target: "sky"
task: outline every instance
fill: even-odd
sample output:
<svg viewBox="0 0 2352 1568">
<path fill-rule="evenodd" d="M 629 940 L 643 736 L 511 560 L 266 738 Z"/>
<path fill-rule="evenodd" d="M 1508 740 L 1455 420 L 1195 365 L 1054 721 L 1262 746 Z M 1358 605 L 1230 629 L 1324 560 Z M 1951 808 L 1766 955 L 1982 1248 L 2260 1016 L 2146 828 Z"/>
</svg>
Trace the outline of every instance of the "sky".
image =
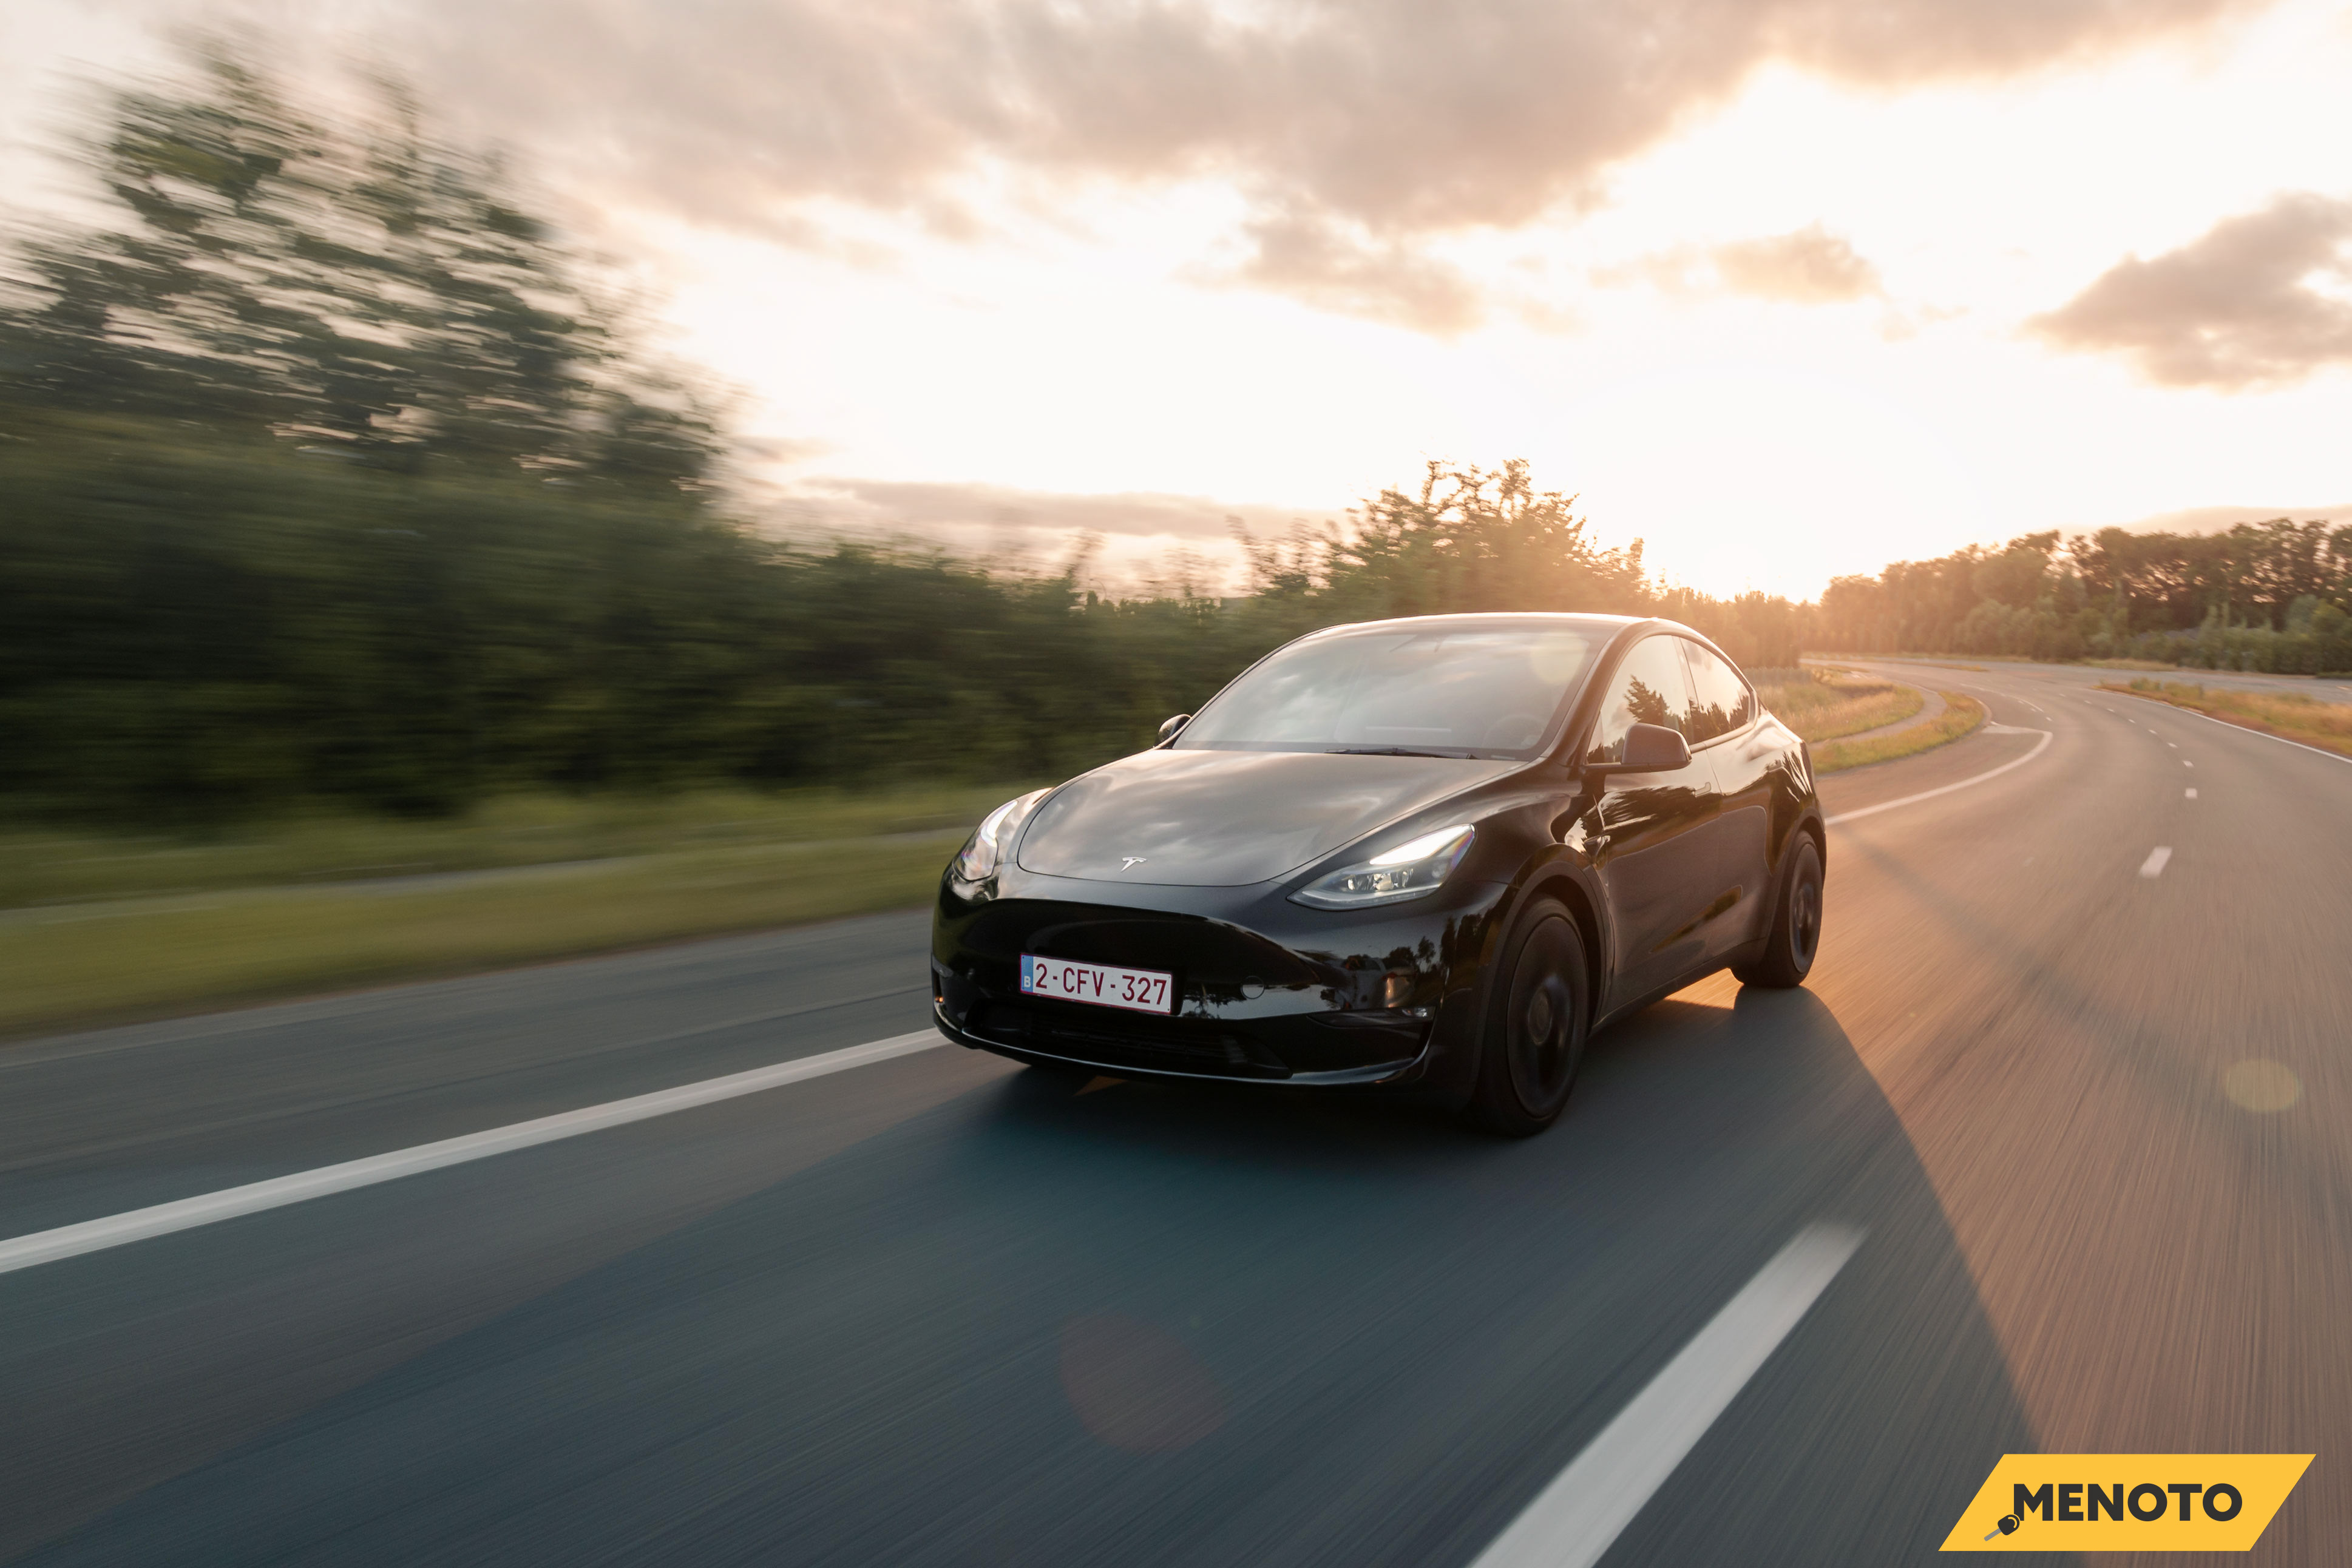
<svg viewBox="0 0 2352 1568">
<path fill-rule="evenodd" d="M 1042 0 L 9 0 L 0 7 L 0 185 L 20 208 L 69 199 L 70 177 L 47 156 L 83 81 L 162 69 L 187 29 L 251 28 L 320 91 L 359 61 L 393 64 L 457 134 L 507 150 L 571 226 L 647 292 L 667 348 L 734 385 L 749 501 L 779 528 L 880 529 L 1055 565 L 1090 536 L 1105 586 L 1234 581 L 1233 518 L 1259 535 L 1328 519 L 1434 461 L 1530 460 L 1539 486 L 1573 493 L 1602 544 L 1641 540 L 1656 573 L 1706 591 L 1815 594 L 1830 577 L 2049 528 L 2352 513 L 2352 4 L 2315 0 L 1345 0 L 1074 3 Z"/>
</svg>

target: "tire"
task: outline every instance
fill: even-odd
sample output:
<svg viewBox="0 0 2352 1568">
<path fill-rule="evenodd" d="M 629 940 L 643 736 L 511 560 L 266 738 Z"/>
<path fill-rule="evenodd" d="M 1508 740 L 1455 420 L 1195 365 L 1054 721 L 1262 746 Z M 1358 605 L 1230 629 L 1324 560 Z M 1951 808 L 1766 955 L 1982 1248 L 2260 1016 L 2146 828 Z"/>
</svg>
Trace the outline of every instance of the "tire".
<svg viewBox="0 0 2352 1568">
<path fill-rule="evenodd" d="M 1764 953 L 1753 962 L 1734 966 L 1733 975 L 1745 985 L 1767 988 L 1792 988 L 1805 983 L 1817 955 L 1822 926 L 1823 878 L 1821 852 L 1811 834 L 1800 833 L 1790 853 Z"/>
<path fill-rule="evenodd" d="M 1581 1060 L 1591 1017 L 1589 972 L 1583 940 L 1568 911 L 1557 902 L 1540 899 L 1524 915 L 1511 943 L 1484 1037 L 1478 1082 L 1466 1112 L 1475 1124 L 1502 1135 L 1529 1137 L 1551 1126 L 1566 1106 Z"/>
</svg>

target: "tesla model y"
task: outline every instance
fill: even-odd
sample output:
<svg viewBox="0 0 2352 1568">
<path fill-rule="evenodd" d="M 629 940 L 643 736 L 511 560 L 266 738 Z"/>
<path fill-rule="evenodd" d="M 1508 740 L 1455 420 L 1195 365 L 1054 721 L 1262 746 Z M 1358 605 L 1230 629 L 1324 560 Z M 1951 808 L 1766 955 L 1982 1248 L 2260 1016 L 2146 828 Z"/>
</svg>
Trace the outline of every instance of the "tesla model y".
<svg viewBox="0 0 2352 1568">
<path fill-rule="evenodd" d="M 953 1040 L 1032 1063 L 1132 1077 L 1205 1078 L 1286 1086 L 1412 1086 L 1507 1134 L 1539 1133 L 1564 1110 L 1588 1037 L 1608 1022 L 1725 967 L 1750 986 L 1794 987 L 1808 976 L 1821 931 L 1825 844 L 1807 749 L 1712 642 L 1669 622 L 1593 615 L 1479 613 L 1331 627 L 1289 643 L 1245 670 L 1195 714 L 1169 719 L 1157 746 L 996 809 L 941 876 L 931 962 L 936 1022 Z"/>
</svg>

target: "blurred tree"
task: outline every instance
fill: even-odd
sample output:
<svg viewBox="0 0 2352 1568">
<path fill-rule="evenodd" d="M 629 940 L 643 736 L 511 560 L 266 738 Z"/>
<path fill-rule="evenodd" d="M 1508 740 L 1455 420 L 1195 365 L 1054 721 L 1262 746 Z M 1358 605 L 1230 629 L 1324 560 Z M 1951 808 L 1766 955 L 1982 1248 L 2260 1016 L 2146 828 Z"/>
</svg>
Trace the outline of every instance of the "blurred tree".
<svg viewBox="0 0 2352 1568">
<path fill-rule="evenodd" d="M 711 419 L 679 383 L 634 357 L 620 313 L 585 284 L 583 263 L 522 205 L 495 162 L 434 141 L 404 90 L 384 84 L 383 115 L 352 126 L 331 126 L 296 111 L 264 76 L 215 46 L 199 54 L 185 87 L 145 86 L 113 95 L 107 128 L 83 152 L 124 218 L 122 226 L 47 238 L 25 248 L 20 286 L 35 303 L 6 317 L 15 403 L 257 424 L 372 465 L 414 471 L 433 461 L 518 465 L 551 477 L 700 483 L 719 451 Z"/>
<path fill-rule="evenodd" d="M 1326 552 L 1318 606 L 1344 620 L 1435 612 L 1493 610 L 1637 611 L 1649 601 L 1640 540 L 1621 549 L 1601 549 L 1585 534 L 1586 521 L 1573 513 L 1574 497 L 1536 488 L 1523 459 L 1492 472 L 1432 461 L 1416 491 L 1385 490 L 1357 511 L 1352 530 L 1333 538 Z"/>
</svg>

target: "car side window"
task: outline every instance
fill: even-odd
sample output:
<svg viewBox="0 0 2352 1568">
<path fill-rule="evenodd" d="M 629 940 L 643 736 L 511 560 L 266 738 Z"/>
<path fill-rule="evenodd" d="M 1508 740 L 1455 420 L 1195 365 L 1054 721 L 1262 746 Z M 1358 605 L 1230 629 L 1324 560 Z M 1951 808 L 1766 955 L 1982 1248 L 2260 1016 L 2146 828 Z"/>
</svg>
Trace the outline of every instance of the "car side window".
<svg viewBox="0 0 2352 1568">
<path fill-rule="evenodd" d="M 1597 719 L 1584 758 L 1588 762 L 1622 761 L 1625 735 L 1634 723 L 1662 726 L 1688 736 L 1691 694 L 1688 674 L 1675 637 L 1653 636 L 1636 644 L 1616 673 Z"/>
<path fill-rule="evenodd" d="M 1690 727 L 1685 733 L 1693 746 L 1744 727 L 1756 715 L 1756 704 L 1750 688 L 1734 667 L 1712 652 L 1692 642 L 1680 640 L 1690 666 L 1694 694 Z"/>
</svg>

